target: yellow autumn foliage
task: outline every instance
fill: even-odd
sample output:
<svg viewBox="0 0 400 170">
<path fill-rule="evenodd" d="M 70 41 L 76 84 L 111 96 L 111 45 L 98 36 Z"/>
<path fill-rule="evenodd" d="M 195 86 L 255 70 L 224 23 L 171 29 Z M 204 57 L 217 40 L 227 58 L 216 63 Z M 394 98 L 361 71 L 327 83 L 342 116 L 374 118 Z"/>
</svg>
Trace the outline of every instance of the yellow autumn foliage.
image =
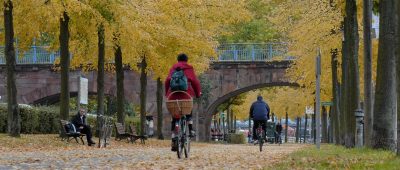
<svg viewBox="0 0 400 170">
<path fill-rule="evenodd" d="M 314 101 L 315 83 L 315 58 L 317 55 L 317 49 L 321 49 L 322 61 L 321 90 L 321 101 L 332 101 L 332 95 L 331 49 L 338 49 L 339 52 L 338 59 L 341 63 L 341 54 L 342 38 L 343 34 L 340 29 L 341 22 L 344 16 L 344 0 L 333 1 L 317 0 L 285 0 L 275 9 L 270 17 L 270 19 L 281 32 L 283 37 L 282 41 L 287 41 L 289 45 L 289 55 L 296 57 L 295 63 L 287 70 L 287 74 L 292 81 L 298 83 L 302 88 L 295 89 L 283 87 L 273 88 L 274 93 L 269 94 L 271 90 L 251 92 L 249 92 L 245 103 L 240 107 L 235 108 L 237 113 L 241 115 L 244 110 L 249 108 L 252 102 L 256 99 L 256 95 L 266 93 L 264 97 L 272 96 L 266 100 L 269 101 L 272 112 L 281 117 L 287 110 L 290 117 L 295 117 L 303 114 L 306 106 L 313 106 Z M 363 55 L 362 18 L 362 2 L 358 0 L 358 15 L 360 42 L 359 55 L 360 86 L 361 98 L 363 95 L 363 72 L 363 61 L 364 53 Z M 375 38 L 373 41 L 373 60 L 372 64 L 373 80 L 376 80 L 376 71 L 378 42 Z M 339 64 L 338 69 L 339 74 L 338 77 L 340 82 L 341 76 L 340 71 L 341 67 Z M 243 118 L 249 115 L 247 114 L 239 117 Z"/>
</svg>

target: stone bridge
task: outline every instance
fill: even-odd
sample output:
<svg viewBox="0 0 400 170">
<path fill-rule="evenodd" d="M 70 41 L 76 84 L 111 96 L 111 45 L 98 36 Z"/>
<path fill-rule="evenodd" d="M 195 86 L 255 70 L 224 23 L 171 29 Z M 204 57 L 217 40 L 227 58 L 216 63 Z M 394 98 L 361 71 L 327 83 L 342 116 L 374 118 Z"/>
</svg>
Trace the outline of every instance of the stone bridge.
<svg viewBox="0 0 400 170">
<path fill-rule="evenodd" d="M 208 140 L 210 136 L 210 128 L 212 116 L 216 111 L 216 108 L 226 100 L 242 93 L 259 88 L 274 86 L 294 86 L 297 84 L 289 82 L 285 75 L 285 71 L 290 65 L 290 61 L 224 61 L 212 63 L 209 70 L 202 75 L 211 85 L 211 91 L 206 102 L 200 106 L 195 105 L 195 110 L 194 115 L 197 119 L 198 125 L 197 129 L 200 140 Z M 41 64 L 35 64 L 31 65 L 17 65 L 16 70 L 16 78 L 18 95 L 17 99 L 19 103 L 32 104 L 53 104 L 59 101 L 60 89 L 60 73 L 52 70 L 52 65 Z M 126 100 L 139 106 L 140 82 L 140 74 L 130 70 L 125 70 L 124 90 Z M 92 71 L 88 72 L 74 71 L 70 71 L 70 90 L 71 96 L 77 95 L 77 78 L 80 74 L 89 79 L 88 90 L 89 94 L 96 94 L 97 88 L 96 82 L 97 76 L 96 72 Z M 147 106 L 146 110 L 149 115 L 153 115 L 156 121 L 157 114 L 156 103 L 156 81 L 151 77 L 148 78 Z M 106 73 L 105 78 L 105 95 L 116 96 L 116 76 L 112 73 Z M 0 95 L 1 97 L 0 102 L 6 102 L 6 69 L 4 65 L 0 65 Z M 170 124 L 170 116 L 166 109 L 164 104 L 163 108 L 164 116 L 164 123 L 163 132 L 165 135 L 169 134 Z"/>
</svg>

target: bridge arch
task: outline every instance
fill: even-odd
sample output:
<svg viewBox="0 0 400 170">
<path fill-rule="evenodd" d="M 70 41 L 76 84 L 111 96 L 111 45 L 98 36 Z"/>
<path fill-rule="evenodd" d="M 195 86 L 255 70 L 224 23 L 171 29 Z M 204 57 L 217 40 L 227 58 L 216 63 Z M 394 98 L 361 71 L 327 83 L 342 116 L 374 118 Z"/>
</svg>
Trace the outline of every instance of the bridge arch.
<svg viewBox="0 0 400 170">
<path fill-rule="evenodd" d="M 216 100 L 211 103 L 206 110 L 207 115 L 213 115 L 215 112 L 218 106 L 220 105 L 230 98 L 252 90 L 254 90 L 267 87 L 288 86 L 291 87 L 296 87 L 300 86 L 296 83 L 286 82 L 273 82 L 269 83 L 265 83 L 253 85 L 238 89 L 229 93 L 224 95 L 225 96 L 220 97 Z"/>
<path fill-rule="evenodd" d="M 206 110 L 205 115 L 206 113 L 205 120 L 204 128 L 205 130 L 205 135 L 206 141 L 210 140 L 211 136 L 210 126 L 212 122 L 212 117 L 215 113 L 217 109 L 218 106 L 230 98 L 249 91 L 262 88 L 268 87 L 287 86 L 292 87 L 296 87 L 300 86 L 296 83 L 288 82 L 271 82 L 267 83 L 264 83 L 256 84 L 241 88 L 230 92 L 218 98 L 211 103 L 209 105 Z"/>
</svg>

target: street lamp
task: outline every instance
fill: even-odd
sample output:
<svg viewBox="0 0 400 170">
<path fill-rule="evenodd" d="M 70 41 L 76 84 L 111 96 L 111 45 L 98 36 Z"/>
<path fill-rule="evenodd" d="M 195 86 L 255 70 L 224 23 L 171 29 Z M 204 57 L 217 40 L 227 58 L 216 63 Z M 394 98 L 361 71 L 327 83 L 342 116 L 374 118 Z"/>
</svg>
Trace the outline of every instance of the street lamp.
<svg viewBox="0 0 400 170">
<path fill-rule="evenodd" d="M 354 113 L 356 120 L 356 147 L 362 147 L 363 145 L 363 131 L 364 119 L 364 115 L 363 110 L 359 109 L 356 109 Z"/>
</svg>

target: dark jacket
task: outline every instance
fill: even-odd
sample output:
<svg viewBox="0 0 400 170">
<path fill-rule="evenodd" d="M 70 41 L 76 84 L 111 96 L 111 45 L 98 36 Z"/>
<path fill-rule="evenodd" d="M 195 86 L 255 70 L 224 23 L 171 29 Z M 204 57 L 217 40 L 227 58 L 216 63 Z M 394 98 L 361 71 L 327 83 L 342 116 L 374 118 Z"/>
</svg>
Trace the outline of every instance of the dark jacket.
<svg viewBox="0 0 400 170">
<path fill-rule="evenodd" d="M 188 93 L 193 97 L 200 97 L 201 89 L 200 82 L 197 78 L 194 71 L 193 67 L 190 65 L 185 61 L 179 61 L 178 63 L 174 64 L 170 70 L 167 78 L 165 81 L 166 96 L 169 97 L 167 96 L 171 93 L 170 86 L 171 77 L 174 70 L 179 67 L 184 70 L 184 73 L 188 80 L 188 89 L 187 93 Z M 169 98 L 172 99 L 188 99 L 188 96 L 185 95 L 181 93 L 175 93 Z"/>
<path fill-rule="evenodd" d="M 257 101 L 253 103 L 250 109 L 250 117 L 254 119 L 252 120 L 260 120 L 267 121 L 269 119 L 269 115 L 270 109 L 267 103 L 264 102 L 262 97 L 260 96 L 258 96 L 257 99 Z"/>
<path fill-rule="evenodd" d="M 86 125 L 86 116 L 83 116 L 82 119 L 83 120 L 81 120 L 79 112 L 77 113 L 79 114 L 77 114 L 73 117 L 71 122 L 74 124 L 77 129 L 79 129 L 80 126 L 82 126 Z"/>
</svg>

